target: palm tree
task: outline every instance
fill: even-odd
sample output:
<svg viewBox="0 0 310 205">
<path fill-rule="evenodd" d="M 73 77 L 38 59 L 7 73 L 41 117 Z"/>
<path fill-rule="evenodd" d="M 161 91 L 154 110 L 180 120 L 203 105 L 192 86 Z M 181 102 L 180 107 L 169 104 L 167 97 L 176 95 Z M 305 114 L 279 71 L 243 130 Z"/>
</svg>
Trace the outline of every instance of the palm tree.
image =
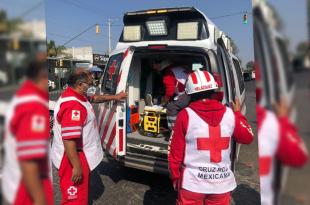
<svg viewBox="0 0 310 205">
<path fill-rule="evenodd" d="M 48 57 L 56 57 L 62 54 L 64 54 L 64 49 L 65 51 L 66 47 L 62 45 L 60 46 L 56 46 L 55 42 L 52 40 L 51 40 L 47 42 L 47 53 Z"/>
</svg>

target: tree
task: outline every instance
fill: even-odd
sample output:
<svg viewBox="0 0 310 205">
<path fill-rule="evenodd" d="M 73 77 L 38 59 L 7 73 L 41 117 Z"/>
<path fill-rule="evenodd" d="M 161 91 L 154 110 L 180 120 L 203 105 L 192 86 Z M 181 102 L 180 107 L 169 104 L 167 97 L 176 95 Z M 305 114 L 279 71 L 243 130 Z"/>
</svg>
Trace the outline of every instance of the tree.
<svg viewBox="0 0 310 205">
<path fill-rule="evenodd" d="M 298 44 L 296 53 L 298 57 L 299 56 L 302 57 L 306 56 L 309 51 L 309 44 L 306 42 L 302 42 Z"/>
<path fill-rule="evenodd" d="M 232 39 L 230 39 L 232 49 L 232 53 L 236 55 L 239 51 L 239 48 L 238 47 Z"/>
<path fill-rule="evenodd" d="M 249 61 L 246 65 L 246 70 L 249 71 L 253 71 L 254 69 L 254 62 L 253 61 Z"/>
<path fill-rule="evenodd" d="M 60 55 L 64 55 L 66 56 L 66 53 L 65 55 L 64 50 L 66 49 L 66 47 L 62 45 L 60 46 L 56 46 L 55 42 L 52 40 L 51 40 L 47 42 L 47 53 L 48 57 L 58 57 Z"/>
<path fill-rule="evenodd" d="M 22 22 L 22 20 L 20 18 L 8 19 L 5 11 L 0 11 L 0 33 L 4 33 L 9 34 L 15 31 L 17 31 L 19 26 Z"/>
</svg>

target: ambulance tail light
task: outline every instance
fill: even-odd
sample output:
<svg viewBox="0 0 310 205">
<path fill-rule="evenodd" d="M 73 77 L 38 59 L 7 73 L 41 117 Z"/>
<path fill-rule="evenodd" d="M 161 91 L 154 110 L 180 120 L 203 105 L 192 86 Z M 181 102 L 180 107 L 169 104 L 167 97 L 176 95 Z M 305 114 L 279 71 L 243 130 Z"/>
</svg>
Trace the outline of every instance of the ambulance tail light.
<svg viewBox="0 0 310 205">
<path fill-rule="evenodd" d="M 124 41 L 140 41 L 141 39 L 141 26 L 139 25 L 135 25 L 133 26 L 126 26 L 124 27 L 123 36 Z"/>
<path fill-rule="evenodd" d="M 123 152 L 124 150 L 124 141 L 123 143 L 124 137 L 123 139 L 124 135 L 123 134 L 124 130 L 123 129 L 119 129 L 119 152 Z"/>
<path fill-rule="evenodd" d="M 146 24 L 149 35 L 154 36 L 163 36 L 168 34 L 166 22 L 165 20 L 156 20 L 154 21 L 146 21 Z"/>
<path fill-rule="evenodd" d="M 177 40 L 193 40 L 198 39 L 198 22 L 182 22 L 177 24 Z"/>
<path fill-rule="evenodd" d="M 149 43 L 148 47 L 149 49 L 153 49 L 158 50 L 159 49 L 163 49 L 167 47 L 167 44 L 155 45 L 150 45 Z"/>
</svg>

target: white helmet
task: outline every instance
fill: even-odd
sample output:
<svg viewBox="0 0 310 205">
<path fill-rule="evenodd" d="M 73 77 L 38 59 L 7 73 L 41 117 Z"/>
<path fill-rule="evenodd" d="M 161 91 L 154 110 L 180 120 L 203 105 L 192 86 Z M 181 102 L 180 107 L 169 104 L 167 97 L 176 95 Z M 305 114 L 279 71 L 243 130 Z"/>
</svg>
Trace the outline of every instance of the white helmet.
<svg viewBox="0 0 310 205">
<path fill-rule="evenodd" d="M 213 76 L 207 71 L 204 71 L 198 70 L 190 74 L 186 82 L 185 89 L 185 90 L 187 94 L 191 94 L 205 91 L 217 89 L 218 88 L 218 84 L 215 80 Z"/>
</svg>

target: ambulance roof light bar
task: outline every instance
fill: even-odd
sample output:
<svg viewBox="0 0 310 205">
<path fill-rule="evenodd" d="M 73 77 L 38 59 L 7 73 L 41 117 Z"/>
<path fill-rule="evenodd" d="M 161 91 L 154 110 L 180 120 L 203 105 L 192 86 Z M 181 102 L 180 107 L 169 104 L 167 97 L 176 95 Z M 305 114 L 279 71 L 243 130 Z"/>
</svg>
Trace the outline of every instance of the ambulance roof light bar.
<svg viewBox="0 0 310 205">
<path fill-rule="evenodd" d="M 141 26 L 139 25 L 133 25 L 131 26 L 126 26 L 124 27 L 123 36 L 124 41 L 140 41 L 141 39 Z"/>
<path fill-rule="evenodd" d="M 147 21 L 146 24 L 149 34 L 149 35 L 154 36 L 161 36 L 166 35 L 168 34 L 167 30 L 167 26 L 165 20 L 157 20 L 153 21 Z"/>
<path fill-rule="evenodd" d="M 177 40 L 194 40 L 198 39 L 198 22 L 182 22 L 177 24 Z"/>
<path fill-rule="evenodd" d="M 171 8 L 155 9 L 147 10 L 131 12 L 127 12 L 125 15 L 130 16 L 137 15 L 154 14 L 158 14 L 174 12 L 183 11 L 192 11 L 193 9 L 193 7 L 185 7 L 181 8 Z"/>
</svg>

